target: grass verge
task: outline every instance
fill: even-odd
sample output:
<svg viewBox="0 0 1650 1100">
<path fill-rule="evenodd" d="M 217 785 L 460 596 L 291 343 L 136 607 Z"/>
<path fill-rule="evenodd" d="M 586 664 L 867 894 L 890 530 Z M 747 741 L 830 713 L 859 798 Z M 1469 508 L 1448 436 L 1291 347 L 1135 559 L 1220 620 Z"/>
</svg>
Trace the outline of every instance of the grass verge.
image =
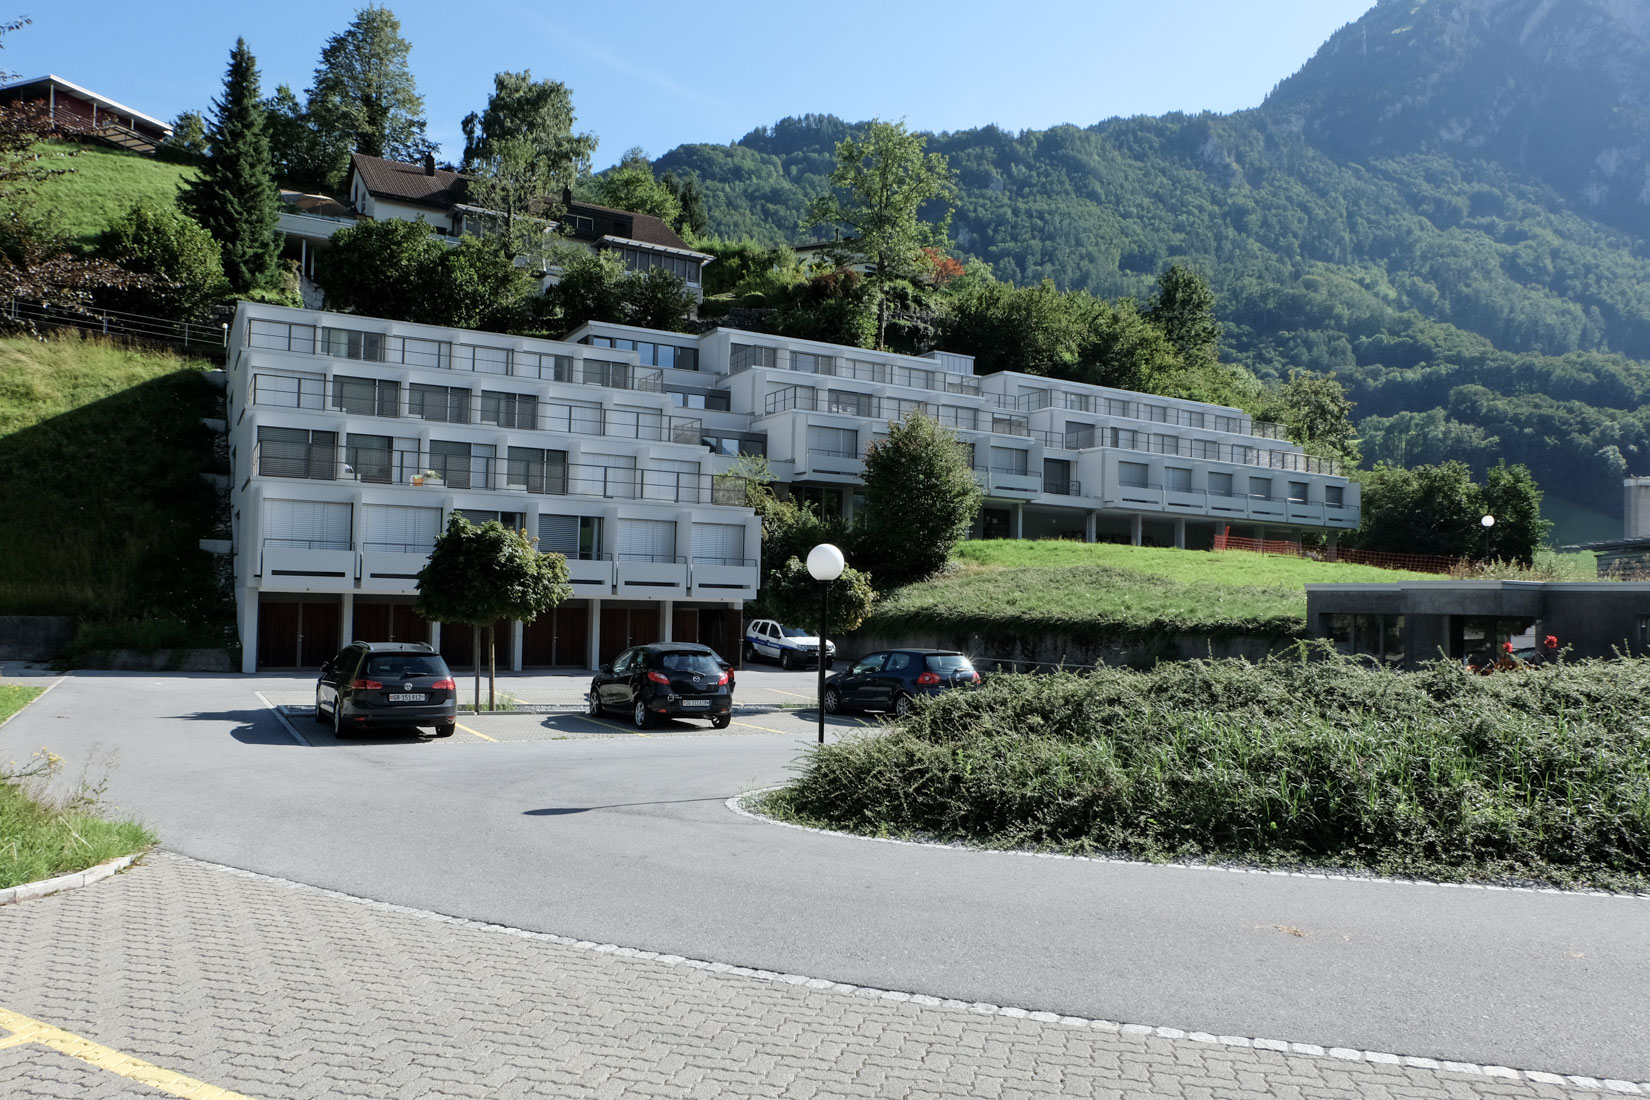
<svg viewBox="0 0 1650 1100">
<path fill-rule="evenodd" d="M 115 858 L 144 851 L 157 841 L 155 833 L 137 822 L 108 820 L 96 812 L 101 790 L 83 783 L 69 795 L 51 796 L 44 792 L 61 765 L 60 759 L 43 750 L 22 766 L 0 767 L 0 890 L 86 869 Z"/>
<path fill-rule="evenodd" d="M 41 694 L 44 689 L 25 685 L 11 684 L 0 684 L 0 724 L 4 722 Z"/>
<path fill-rule="evenodd" d="M 49 166 L 72 169 L 66 174 L 53 177 L 32 188 L 38 208 L 52 218 L 67 236 L 82 246 L 90 247 L 105 228 L 139 201 L 169 207 L 175 200 L 182 183 L 198 175 L 195 169 L 116 149 L 96 145 L 47 140 L 36 145 L 36 153 L 49 161 Z"/>
<path fill-rule="evenodd" d="M 920 706 L 898 726 L 812 749 L 797 779 L 762 800 L 762 810 L 784 819 L 865 834 L 913 836 L 1154 860 L 1237 862 L 1274 867 L 1330 868 L 1435 879 L 1650 891 L 1650 661 L 1586 662 L 1481 678 L 1445 662 L 1412 674 L 1327 658 L 1171 663 L 1147 672 L 1105 668 L 1086 675 L 992 676 L 979 691 L 948 693 Z"/>
</svg>

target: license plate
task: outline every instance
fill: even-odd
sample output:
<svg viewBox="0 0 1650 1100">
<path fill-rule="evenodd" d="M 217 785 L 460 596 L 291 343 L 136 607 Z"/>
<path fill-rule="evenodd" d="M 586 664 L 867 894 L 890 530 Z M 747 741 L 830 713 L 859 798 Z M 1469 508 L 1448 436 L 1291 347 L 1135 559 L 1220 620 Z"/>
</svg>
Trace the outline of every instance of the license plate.
<svg viewBox="0 0 1650 1100">
<path fill-rule="evenodd" d="M 389 702 L 423 702 L 427 701 L 427 695 L 423 693 L 392 693 L 388 695 Z"/>
<path fill-rule="evenodd" d="M 681 705 L 685 708 L 695 708 L 708 707 L 711 705 L 711 701 L 707 699 L 684 699 Z"/>
</svg>

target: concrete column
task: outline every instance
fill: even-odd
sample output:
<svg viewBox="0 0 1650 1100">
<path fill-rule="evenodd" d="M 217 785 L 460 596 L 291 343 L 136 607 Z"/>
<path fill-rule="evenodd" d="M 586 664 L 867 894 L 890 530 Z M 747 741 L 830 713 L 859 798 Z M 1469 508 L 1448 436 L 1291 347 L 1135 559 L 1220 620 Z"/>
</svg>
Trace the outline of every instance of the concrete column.
<svg viewBox="0 0 1650 1100">
<path fill-rule="evenodd" d="M 662 600 L 661 613 L 661 627 L 660 642 L 673 642 L 673 618 L 674 600 Z"/>
<path fill-rule="evenodd" d="M 1087 514 L 1085 522 L 1085 541 L 1088 543 L 1093 543 L 1097 541 L 1097 525 L 1098 513 L 1090 510 Z"/>
<path fill-rule="evenodd" d="M 259 589 L 242 589 L 238 611 L 240 640 L 242 648 L 242 672 L 248 674 L 256 672 L 258 655 L 258 607 Z"/>
<path fill-rule="evenodd" d="M 1186 519 L 1177 517 L 1174 521 L 1174 544 L 1177 549 L 1186 549 Z"/>
<path fill-rule="evenodd" d="M 340 637 L 345 645 L 354 640 L 353 611 L 354 603 L 354 592 L 346 592 L 342 594 L 340 605 Z"/>
<path fill-rule="evenodd" d="M 1327 560 L 1333 562 L 1338 560 L 1338 531 L 1332 529 L 1327 532 L 1326 539 L 1326 556 Z"/>
<path fill-rule="evenodd" d="M 525 624 L 518 620 L 511 620 L 511 641 L 513 653 L 510 671 L 521 673 L 523 666 L 523 656 L 522 652 Z"/>
<path fill-rule="evenodd" d="M 1013 538 L 1018 540 L 1023 538 L 1023 505 L 1018 503 L 1012 504 L 1012 526 Z"/>
<path fill-rule="evenodd" d="M 588 667 L 593 670 L 599 667 L 600 639 L 600 624 L 601 600 L 597 598 L 591 598 L 589 602 L 588 663 Z"/>
<path fill-rule="evenodd" d="M 1131 545 L 1136 546 L 1141 546 L 1143 541 L 1143 516 L 1137 513 L 1131 516 L 1130 523 L 1130 531 Z"/>
<path fill-rule="evenodd" d="M 430 646 L 438 652 L 441 647 L 441 638 L 442 624 L 438 621 L 429 623 L 430 639 Z"/>
</svg>

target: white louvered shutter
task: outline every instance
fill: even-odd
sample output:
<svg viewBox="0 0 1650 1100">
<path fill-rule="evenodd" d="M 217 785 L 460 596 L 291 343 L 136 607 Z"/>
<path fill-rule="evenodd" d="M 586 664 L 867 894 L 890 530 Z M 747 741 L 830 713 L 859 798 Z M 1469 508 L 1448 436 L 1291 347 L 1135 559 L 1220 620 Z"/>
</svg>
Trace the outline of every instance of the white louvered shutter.
<svg viewBox="0 0 1650 1100">
<path fill-rule="evenodd" d="M 620 519 L 618 531 L 619 556 L 622 560 L 664 562 L 675 561 L 675 521 L 664 520 Z"/>
<path fill-rule="evenodd" d="M 267 499 L 264 503 L 263 534 L 266 545 L 303 549 L 322 549 L 347 550 L 351 548 L 351 504 L 345 503 Z"/>
<path fill-rule="evenodd" d="M 539 551 L 559 553 L 570 559 L 578 559 L 580 551 L 579 534 L 579 517 L 564 515 L 540 515 L 539 522 Z"/>
<path fill-rule="evenodd" d="M 362 508 L 363 538 L 363 549 L 372 551 L 417 553 L 432 547 L 440 530 L 441 516 L 439 508 L 367 504 Z"/>
<path fill-rule="evenodd" d="M 741 524 L 694 523 L 692 530 L 692 554 L 694 564 L 721 565 L 740 565 L 744 558 L 744 545 L 745 527 Z"/>
</svg>

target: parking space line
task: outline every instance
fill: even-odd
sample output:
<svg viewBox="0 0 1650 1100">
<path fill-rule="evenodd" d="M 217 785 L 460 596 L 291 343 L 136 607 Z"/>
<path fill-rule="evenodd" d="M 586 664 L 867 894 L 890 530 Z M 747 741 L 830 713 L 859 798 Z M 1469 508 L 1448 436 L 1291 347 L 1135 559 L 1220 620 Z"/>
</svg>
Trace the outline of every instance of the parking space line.
<svg viewBox="0 0 1650 1100">
<path fill-rule="evenodd" d="M 796 731 L 789 731 L 771 728 L 737 720 L 733 720 L 731 724 L 778 734 L 790 734 L 798 732 Z"/>
<path fill-rule="evenodd" d="M 587 714 L 573 715 L 572 717 L 622 733 L 645 737 L 650 735 L 636 729 L 624 727 Z"/>
<path fill-rule="evenodd" d="M 185 1100 L 252 1100 L 244 1095 L 185 1076 L 97 1044 L 74 1034 L 0 1007 L 0 1025 L 13 1033 L 0 1040 L 0 1047 L 38 1044 L 91 1065 Z"/>
<path fill-rule="evenodd" d="M 260 691 L 254 691 L 253 694 L 262 701 L 265 706 L 270 709 L 289 735 L 300 745 L 304 747 L 315 747 L 289 721 L 281 708 L 272 702 Z"/>
<path fill-rule="evenodd" d="M 488 742 L 497 743 L 497 739 L 455 721 L 456 728 L 480 738 Z"/>
<path fill-rule="evenodd" d="M 779 693 L 802 699 L 812 699 L 816 697 L 811 694 L 802 694 L 781 689 L 768 687 L 760 689 Z"/>
</svg>

